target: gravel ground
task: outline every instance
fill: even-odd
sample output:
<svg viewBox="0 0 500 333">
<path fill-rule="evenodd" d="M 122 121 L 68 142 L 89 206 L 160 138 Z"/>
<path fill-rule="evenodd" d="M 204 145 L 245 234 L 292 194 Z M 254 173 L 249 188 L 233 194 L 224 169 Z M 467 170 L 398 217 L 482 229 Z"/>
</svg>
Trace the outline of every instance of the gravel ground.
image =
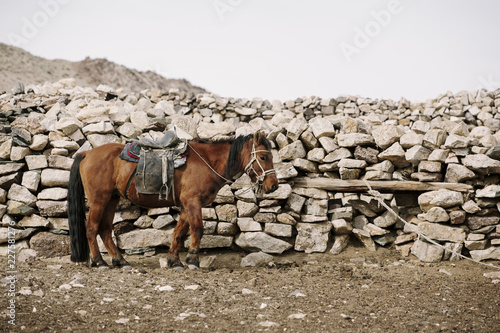
<svg viewBox="0 0 500 333">
<path fill-rule="evenodd" d="M 210 269 L 176 271 L 159 267 L 159 259 L 167 257 L 163 252 L 152 257 L 128 256 L 127 260 L 134 266 L 132 270 L 109 269 L 92 269 L 70 263 L 69 257 L 42 259 L 17 264 L 16 326 L 9 325 L 5 310 L 0 313 L 0 331 L 31 332 L 99 331 L 110 332 L 255 332 L 259 331 L 294 332 L 500 332 L 500 284 L 482 274 L 496 270 L 467 261 L 428 264 L 417 261 L 414 257 L 402 258 L 394 251 L 379 249 L 375 252 L 368 252 L 363 248 L 351 246 L 340 255 L 291 253 L 275 257 L 271 263 L 263 267 L 241 268 L 240 262 L 245 253 L 230 251 L 212 251 L 202 256 L 215 255 L 216 259 Z M 3 295 L 8 296 L 9 285 L 4 277 L 1 285 Z M 2 308 L 6 309 L 10 297 L 2 297 Z"/>
</svg>

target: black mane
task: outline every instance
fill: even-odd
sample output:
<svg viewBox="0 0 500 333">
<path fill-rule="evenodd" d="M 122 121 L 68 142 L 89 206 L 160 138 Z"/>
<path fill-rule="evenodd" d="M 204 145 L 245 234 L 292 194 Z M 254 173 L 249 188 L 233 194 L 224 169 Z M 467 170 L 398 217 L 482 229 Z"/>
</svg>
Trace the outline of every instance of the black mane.
<svg viewBox="0 0 500 333">
<path fill-rule="evenodd" d="M 239 172 L 242 166 L 241 167 L 240 155 L 241 151 L 245 145 L 249 140 L 253 138 L 253 133 L 245 136 L 239 136 L 231 141 L 226 141 L 231 143 L 225 174 L 228 176 L 233 176 Z M 257 143 L 257 145 L 264 145 L 266 150 L 271 150 L 271 144 L 264 135 L 260 135 L 260 142 Z"/>
</svg>

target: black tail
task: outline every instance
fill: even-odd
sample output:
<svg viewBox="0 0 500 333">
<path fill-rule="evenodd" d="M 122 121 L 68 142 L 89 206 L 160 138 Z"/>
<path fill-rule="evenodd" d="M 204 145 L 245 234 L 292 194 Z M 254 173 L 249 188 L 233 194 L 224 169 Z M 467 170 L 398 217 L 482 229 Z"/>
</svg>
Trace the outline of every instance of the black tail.
<svg viewBox="0 0 500 333">
<path fill-rule="evenodd" d="M 68 190 L 68 208 L 69 230 L 71 246 L 71 261 L 76 262 L 87 262 L 89 258 L 89 247 L 86 233 L 85 222 L 86 218 L 85 213 L 85 198 L 83 185 L 79 170 L 80 164 L 84 157 L 80 156 L 77 156 L 74 161 L 71 168 Z"/>
</svg>

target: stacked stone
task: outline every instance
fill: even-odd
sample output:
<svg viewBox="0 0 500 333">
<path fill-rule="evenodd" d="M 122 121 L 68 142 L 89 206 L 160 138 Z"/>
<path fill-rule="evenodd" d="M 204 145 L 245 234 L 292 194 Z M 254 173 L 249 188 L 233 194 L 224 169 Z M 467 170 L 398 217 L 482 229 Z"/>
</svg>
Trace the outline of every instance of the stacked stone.
<svg viewBox="0 0 500 333">
<path fill-rule="evenodd" d="M 67 244 L 67 186 L 74 153 L 112 142 L 121 143 L 144 136 L 153 139 L 161 138 L 164 131 L 175 125 L 180 136 L 189 139 L 216 139 L 264 130 L 273 144 L 273 157 L 280 185 L 276 192 L 257 197 L 248 187 L 248 180 L 244 177 L 221 190 L 213 206 L 202 210 L 205 231 L 201 248 L 231 247 L 235 245 L 250 251 L 258 250 L 268 253 L 281 253 L 292 248 L 298 251 L 340 253 L 354 237 L 372 251 L 378 246 L 393 246 L 405 255 L 412 253 L 423 261 L 455 260 L 457 256 L 416 236 L 422 232 L 451 251 L 470 255 L 479 260 L 500 259 L 500 186 L 500 115 L 500 91 L 448 94 L 423 102 L 374 100 L 352 96 L 341 96 L 335 99 L 301 98 L 284 102 L 225 98 L 209 94 L 195 95 L 172 89 L 168 92 L 148 91 L 132 94 L 106 86 L 91 88 L 78 87 L 72 79 L 31 87 L 33 93 L 0 94 L 0 160 L 0 213 L 2 220 L 0 247 L 5 255 L 8 225 L 17 228 L 18 247 L 40 249 L 41 244 Z M 157 247 L 170 245 L 173 228 L 179 216 L 175 208 L 144 210 L 123 199 L 113 221 L 118 247 L 130 253 L 152 252 Z M 400 195 L 382 194 L 383 199 L 396 213 L 387 211 L 374 198 L 362 193 L 341 193 L 293 185 L 296 177 L 350 180 L 414 180 L 425 182 L 467 183 L 475 189 L 471 194 L 445 190 L 422 193 L 416 203 L 403 204 Z M 410 223 L 405 225 L 396 214 Z"/>
</svg>

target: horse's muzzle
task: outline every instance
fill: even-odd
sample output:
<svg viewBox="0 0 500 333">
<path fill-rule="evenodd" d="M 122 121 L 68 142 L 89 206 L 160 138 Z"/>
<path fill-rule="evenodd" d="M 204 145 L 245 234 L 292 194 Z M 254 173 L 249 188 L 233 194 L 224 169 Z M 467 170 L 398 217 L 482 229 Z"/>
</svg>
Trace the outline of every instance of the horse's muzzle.
<svg viewBox="0 0 500 333">
<path fill-rule="evenodd" d="M 278 181 L 275 175 L 272 175 L 272 178 L 268 179 L 265 179 L 262 185 L 262 190 L 265 194 L 273 192 L 277 190 L 279 185 Z"/>
</svg>

